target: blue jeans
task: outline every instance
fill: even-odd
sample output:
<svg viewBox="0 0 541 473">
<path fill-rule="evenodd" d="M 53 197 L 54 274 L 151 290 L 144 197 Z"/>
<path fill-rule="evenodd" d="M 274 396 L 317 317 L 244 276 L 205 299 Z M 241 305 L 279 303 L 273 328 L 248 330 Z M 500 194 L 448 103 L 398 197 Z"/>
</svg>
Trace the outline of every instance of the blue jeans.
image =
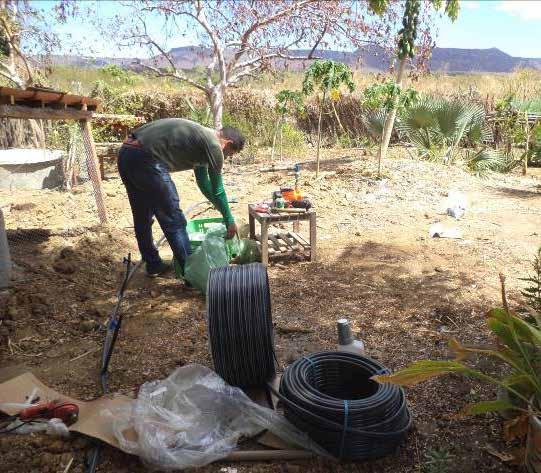
<svg viewBox="0 0 541 473">
<path fill-rule="evenodd" d="M 179 198 L 177 190 L 171 178 L 168 167 L 155 159 L 142 149 L 130 146 L 123 145 L 120 150 L 118 160 L 118 170 L 127 192 L 133 216 L 135 233 L 138 245 L 142 258 L 147 264 L 148 269 L 157 268 L 162 262 L 153 240 L 151 224 L 154 215 L 157 219 L 177 261 L 184 267 L 186 257 L 191 253 L 189 239 L 186 229 L 187 221 L 179 205 Z"/>
</svg>

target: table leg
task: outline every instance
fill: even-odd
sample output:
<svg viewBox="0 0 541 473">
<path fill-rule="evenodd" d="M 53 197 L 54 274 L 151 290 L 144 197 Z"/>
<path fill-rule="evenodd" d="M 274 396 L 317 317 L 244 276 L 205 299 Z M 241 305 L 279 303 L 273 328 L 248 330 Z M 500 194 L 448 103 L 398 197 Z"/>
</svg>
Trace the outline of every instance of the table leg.
<svg viewBox="0 0 541 473">
<path fill-rule="evenodd" d="M 299 233 L 300 227 L 300 221 L 298 220 L 294 220 L 293 223 L 293 230 L 295 233 Z"/>
<path fill-rule="evenodd" d="M 104 162 L 104 158 L 105 157 L 101 156 L 97 159 L 99 159 L 99 164 L 101 179 L 103 180 L 105 179 Z"/>
<path fill-rule="evenodd" d="M 316 213 L 311 213 L 310 216 L 310 253 L 310 260 L 315 263 L 317 259 L 317 246 L 316 223 Z"/>
<path fill-rule="evenodd" d="M 267 221 L 262 221 L 261 224 L 261 255 L 262 263 L 266 265 L 268 265 L 268 225 L 269 225 Z"/>
<path fill-rule="evenodd" d="M 255 226 L 255 218 L 250 212 L 249 217 L 249 225 L 250 239 L 254 240 L 256 239 Z"/>
</svg>

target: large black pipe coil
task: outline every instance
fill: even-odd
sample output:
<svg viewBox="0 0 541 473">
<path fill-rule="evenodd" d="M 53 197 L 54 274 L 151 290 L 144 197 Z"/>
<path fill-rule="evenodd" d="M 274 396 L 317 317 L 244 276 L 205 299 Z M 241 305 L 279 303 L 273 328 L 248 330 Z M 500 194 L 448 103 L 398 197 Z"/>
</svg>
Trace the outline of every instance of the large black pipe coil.
<svg viewBox="0 0 541 473">
<path fill-rule="evenodd" d="M 253 264 L 215 268 L 210 271 L 207 286 L 207 312 L 210 347 L 216 372 L 229 384 L 242 387 L 263 387 L 275 375 L 276 371 L 269 285 L 266 267 L 258 262 Z"/>
<path fill-rule="evenodd" d="M 369 380 L 371 376 L 388 372 L 384 366 L 367 357 L 352 353 L 342 352 L 318 352 L 297 360 L 286 369 L 281 379 L 279 393 L 284 405 L 285 417 L 300 429 L 304 431 L 317 443 L 335 457 L 346 460 L 362 460 L 380 457 L 394 452 L 411 426 L 411 419 L 403 390 L 395 385 L 382 384 Z"/>
</svg>

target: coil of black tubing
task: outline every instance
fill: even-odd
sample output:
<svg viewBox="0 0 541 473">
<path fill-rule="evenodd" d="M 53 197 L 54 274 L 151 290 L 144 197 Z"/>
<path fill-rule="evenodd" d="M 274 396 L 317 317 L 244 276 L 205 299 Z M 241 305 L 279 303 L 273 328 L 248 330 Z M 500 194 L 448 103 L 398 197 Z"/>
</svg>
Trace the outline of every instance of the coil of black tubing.
<svg viewBox="0 0 541 473">
<path fill-rule="evenodd" d="M 270 294 L 267 271 L 265 266 L 259 263 L 215 268 L 210 271 L 207 286 L 207 313 L 210 348 L 216 372 L 229 384 L 241 387 L 263 387 L 276 373 Z"/>
<path fill-rule="evenodd" d="M 281 379 L 278 396 L 283 401 L 285 417 L 332 455 L 342 460 L 361 460 L 377 458 L 394 452 L 411 426 L 411 419 L 403 390 L 396 386 L 388 384 L 380 384 L 369 379 L 372 375 L 389 372 L 383 365 L 367 357 L 352 353 L 342 352 L 318 352 L 297 360 L 286 369 Z"/>
</svg>

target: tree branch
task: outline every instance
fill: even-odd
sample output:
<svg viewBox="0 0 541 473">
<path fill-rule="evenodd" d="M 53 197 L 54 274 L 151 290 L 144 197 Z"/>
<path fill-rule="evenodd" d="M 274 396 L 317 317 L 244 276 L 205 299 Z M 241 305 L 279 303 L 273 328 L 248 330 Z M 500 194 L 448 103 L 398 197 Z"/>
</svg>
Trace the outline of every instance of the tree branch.
<svg viewBox="0 0 541 473">
<path fill-rule="evenodd" d="M 240 46 L 238 50 L 230 61 L 228 68 L 231 72 L 239 59 L 245 54 L 248 49 L 248 42 L 253 33 L 259 29 L 272 23 L 298 9 L 302 9 L 307 4 L 315 2 L 317 0 L 303 0 L 301 1 L 293 2 L 290 7 L 282 9 L 270 16 L 256 21 L 246 30 L 240 39 Z"/>
<path fill-rule="evenodd" d="M 22 62 L 26 70 L 28 78 L 28 82 L 33 82 L 34 78 L 32 69 L 27 59 L 20 49 L 17 44 L 16 38 L 18 34 L 13 32 L 6 18 L 2 15 L 0 18 L 0 25 L 5 35 L 10 49 L 8 57 L 10 64 L 9 66 L 4 65 L 5 70 L 12 75 L 11 76 L 7 76 L 3 73 L 4 77 L 8 77 L 12 82 L 16 83 L 19 87 L 24 88 L 26 81 L 23 80 L 16 71 L 16 64 L 15 57 L 18 57 Z"/>
<path fill-rule="evenodd" d="M 205 30 L 209 36 L 213 44 L 214 48 L 214 54 L 217 60 L 219 67 L 220 73 L 220 77 L 222 82 L 226 82 L 227 78 L 227 72 L 224 54 L 224 47 L 220 39 L 215 31 L 211 27 L 206 18 L 205 12 L 200 0 L 198 0 L 196 8 L 197 14 L 195 18 L 201 25 Z"/>
<path fill-rule="evenodd" d="M 147 70 L 152 71 L 156 75 L 160 77 L 170 77 L 187 83 L 200 90 L 204 92 L 208 95 L 210 92 L 208 88 L 191 79 L 176 69 L 172 72 L 164 72 L 156 67 L 148 65 L 143 63 L 140 60 L 134 63 L 140 66 Z"/>
<path fill-rule="evenodd" d="M 12 72 L 10 68 L 6 67 L 5 65 L 0 63 L 0 66 L 2 66 L 4 70 L 0 70 L 0 76 L 1 76 L 7 79 L 15 84 L 20 88 L 24 88 L 25 86 L 25 82 L 15 73 Z"/>
<path fill-rule="evenodd" d="M 325 35 L 327 31 L 328 26 L 328 22 L 325 22 L 325 24 L 320 36 L 319 36 L 309 54 L 308 55 L 308 59 L 312 59 L 314 53 L 321 41 Z"/>
</svg>

